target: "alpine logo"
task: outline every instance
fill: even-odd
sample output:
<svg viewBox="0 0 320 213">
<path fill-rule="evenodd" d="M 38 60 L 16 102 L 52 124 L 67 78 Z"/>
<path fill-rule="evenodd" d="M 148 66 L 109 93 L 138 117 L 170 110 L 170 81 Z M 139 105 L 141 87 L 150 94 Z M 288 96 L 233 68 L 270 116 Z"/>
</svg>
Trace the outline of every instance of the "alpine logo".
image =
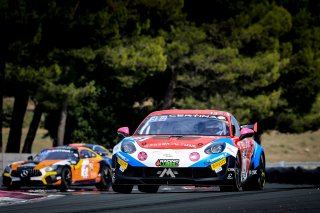
<svg viewBox="0 0 320 213">
<path fill-rule="evenodd" d="M 177 171 L 174 171 L 170 168 L 165 168 L 162 172 L 160 171 L 157 172 L 158 176 L 160 174 L 159 178 L 160 177 L 168 176 L 174 178 L 175 178 L 178 173 Z"/>
</svg>

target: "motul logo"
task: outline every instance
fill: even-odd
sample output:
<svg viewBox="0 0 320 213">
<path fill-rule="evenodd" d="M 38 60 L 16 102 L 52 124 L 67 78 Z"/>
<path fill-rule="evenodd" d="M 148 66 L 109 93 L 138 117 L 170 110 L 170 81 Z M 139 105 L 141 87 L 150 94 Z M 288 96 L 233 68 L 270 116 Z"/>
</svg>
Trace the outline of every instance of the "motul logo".
<svg viewBox="0 0 320 213">
<path fill-rule="evenodd" d="M 169 176 L 173 178 L 177 176 L 174 175 L 178 174 L 178 172 L 174 171 L 170 168 L 165 168 L 162 172 L 160 171 L 156 173 L 161 175 L 158 177 L 163 177 L 166 176 L 164 175 Z"/>
</svg>

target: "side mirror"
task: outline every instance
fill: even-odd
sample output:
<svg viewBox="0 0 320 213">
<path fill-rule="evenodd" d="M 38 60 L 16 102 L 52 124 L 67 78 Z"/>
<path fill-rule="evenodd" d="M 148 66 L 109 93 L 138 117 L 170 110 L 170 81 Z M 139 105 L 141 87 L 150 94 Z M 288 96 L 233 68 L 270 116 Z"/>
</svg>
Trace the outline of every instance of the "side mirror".
<svg viewBox="0 0 320 213">
<path fill-rule="evenodd" d="M 28 161 L 33 161 L 33 156 L 28 156 L 27 160 L 28 158 Z"/>
<path fill-rule="evenodd" d="M 254 136 L 254 130 L 253 130 L 249 128 L 242 128 L 240 132 L 240 140 L 244 139 L 245 138 Z"/>
<path fill-rule="evenodd" d="M 118 135 L 123 138 L 130 136 L 129 132 L 129 128 L 127 127 L 122 127 L 118 129 L 117 132 Z"/>
<path fill-rule="evenodd" d="M 102 156 L 106 156 L 106 153 L 102 152 L 98 152 L 99 155 Z"/>
</svg>

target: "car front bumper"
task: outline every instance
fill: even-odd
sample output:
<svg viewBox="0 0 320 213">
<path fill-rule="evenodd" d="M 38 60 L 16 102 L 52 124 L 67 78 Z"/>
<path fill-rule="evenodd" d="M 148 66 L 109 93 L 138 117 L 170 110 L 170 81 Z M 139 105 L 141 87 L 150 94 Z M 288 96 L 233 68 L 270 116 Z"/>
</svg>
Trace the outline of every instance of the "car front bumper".
<svg viewBox="0 0 320 213">
<path fill-rule="evenodd" d="M 189 168 L 181 167 L 133 167 L 129 165 L 126 169 L 121 171 L 121 166 L 117 164 L 114 169 L 113 176 L 113 184 L 140 185 L 150 184 L 151 185 L 191 185 L 200 186 L 223 185 L 232 185 L 234 182 L 235 174 L 234 163 L 234 159 L 228 158 L 226 164 L 222 166 L 219 171 L 212 170 L 210 166 L 204 167 L 187 167 Z"/>
</svg>

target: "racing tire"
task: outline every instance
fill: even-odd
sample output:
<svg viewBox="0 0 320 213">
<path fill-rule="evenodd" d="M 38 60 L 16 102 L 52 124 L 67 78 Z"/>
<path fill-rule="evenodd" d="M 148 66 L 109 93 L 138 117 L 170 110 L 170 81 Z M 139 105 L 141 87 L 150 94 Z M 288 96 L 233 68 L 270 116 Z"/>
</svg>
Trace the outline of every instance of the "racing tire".
<svg viewBox="0 0 320 213">
<path fill-rule="evenodd" d="M 133 186 L 134 185 L 124 185 L 112 184 L 112 188 L 114 192 L 123 193 L 124 193 L 128 194 L 132 192 Z"/>
<path fill-rule="evenodd" d="M 241 159 L 239 151 L 236 157 L 234 168 L 234 177 L 232 185 L 228 186 L 221 186 L 219 187 L 221 192 L 238 192 L 240 190 L 241 184 Z"/>
<path fill-rule="evenodd" d="M 101 181 L 99 182 L 95 185 L 97 189 L 101 190 L 105 190 L 105 191 L 109 190 L 111 182 L 112 182 L 112 178 L 111 169 L 107 166 L 103 166 L 101 169 L 100 173 L 101 177 Z"/>
<path fill-rule="evenodd" d="M 138 189 L 140 192 L 149 193 L 157 193 L 160 186 L 158 185 L 138 185 Z"/>
<path fill-rule="evenodd" d="M 262 190 L 264 187 L 266 181 L 265 174 L 265 158 L 263 154 L 261 154 L 260 157 L 260 161 L 259 166 L 257 170 L 257 174 L 255 175 L 254 175 L 247 180 L 242 187 L 243 191 L 247 191 Z"/>
<path fill-rule="evenodd" d="M 12 184 L 11 179 L 11 178 L 4 176 L 2 176 L 3 184 L 8 190 L 15 190 L 20 189 L 20 185 L 16 184 Z"/>
<path fill-rule="evenodd" d="M 68 167 L 64 167 L 63 169 L 62 167 L 61 174 L 61 178 L 60 191 L 63 192 L 67 191 L 70 187 L 72 182 L 72 176 L 71 171 Z"/>
</svg>

